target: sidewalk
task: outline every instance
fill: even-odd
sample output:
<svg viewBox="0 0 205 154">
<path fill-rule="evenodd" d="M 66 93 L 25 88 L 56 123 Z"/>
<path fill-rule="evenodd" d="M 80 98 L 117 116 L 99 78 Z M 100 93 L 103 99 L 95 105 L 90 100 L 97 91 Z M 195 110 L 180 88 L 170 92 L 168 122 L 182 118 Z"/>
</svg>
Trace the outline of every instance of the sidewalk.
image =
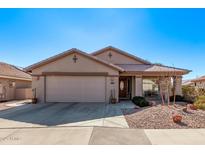
<svg viewBox="0 0 205 154">
<path fill-rule="evenodd" d="M 191 129 L 159 130 L 147 130 L 139 129 L 117 128 L 95 127 L 51 127 L 39 128 L 35 128 L 27 128 L 5 129 L 0 129 L 0 144 L 19 145 L 25 145 L 23 144 L 29 145 L 44 145 L 48 144 L 57 145 L 114 145 L 151 145 L 149 144 L 158 145 L 205 145 L 205 129 Z"/>
<path fill-rule="evenodd" d="M 29 99 L 25 100 L 16 100 L 4 102 L 0 102 L 0 111 L 4 111 L 4 110 L 13 108 L 25 105 L 26 104 L 31 103 L 31 100 Z"/>
<path fill-rule="evenodd" d="M 151 143 L 154 145 L 205 145 L 205 129 L 163 129 L 158 129 L 154 130 L 149 129 L 151 130 L 144 130 Z"/>
</svg>

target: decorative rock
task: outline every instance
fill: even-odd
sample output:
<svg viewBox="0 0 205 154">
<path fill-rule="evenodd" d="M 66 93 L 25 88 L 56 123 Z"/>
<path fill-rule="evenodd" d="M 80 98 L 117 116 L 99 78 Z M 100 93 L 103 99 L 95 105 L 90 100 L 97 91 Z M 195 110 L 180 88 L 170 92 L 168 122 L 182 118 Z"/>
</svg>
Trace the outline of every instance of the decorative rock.
<svg viewBox="0 0 205 154">
<path fill-rule="evenodd" d="M 177 104 L 177 108 L 171 107 L 170 109 L 166 104 L 162 109 L 161 105 L 156 105 L 158 106 L 146 108 L 142 110 L 137 110 L 129 109 L 123 110 L 124 115 L 128 124 L 130 128 L 139 129 L 180 129 L 201 128 L 205 128 L 205 111 L 201 110 L 190 110 L 188 107 L 188 113 L 182 111 L 186 106 L 180 105 L 182 104 Z M 182 116 L 182 123 L 177 123 L 173 122 L 173 117 L 174 115 L 178 115 Z"/>
<path fill-rule="evenodd" d="M 186 107 L 182 109 L 183 112 L 188 113 L 190 112 L 188 111 L 187 107 Z"/>
<path fill-rule="evenodd" d="M 150 101 L 149 104 L 151 106 L 156 106 L 156 102 L 154 101 Z"/>
<path fill-rule="evenodd" d="M 192 104 L 190 104 L 189 107 L 191 110 L 197 110 L 197 107 Z"/>
<path fill-rule="evenodd" d="M 182 120 L 182 116 L 180 115 L 175 115 L 171 118 L 173 118 L 173 122 L 178 123 L 180 123 Z"/>
</svg>

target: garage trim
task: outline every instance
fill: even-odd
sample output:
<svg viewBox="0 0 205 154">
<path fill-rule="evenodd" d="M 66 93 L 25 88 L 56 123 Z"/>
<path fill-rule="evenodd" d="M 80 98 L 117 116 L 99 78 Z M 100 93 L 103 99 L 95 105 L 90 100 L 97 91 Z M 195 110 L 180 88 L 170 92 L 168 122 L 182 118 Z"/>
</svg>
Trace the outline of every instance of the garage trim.
<svg viewBox="0 0 205 154">
<path fill-rule="evenodd" d="M 108 72 L 42 72 L 42 75 L 45 76 L 108 76 Z"/>
<path fill-rule="evenodd" d="M 69 72 L 62 72 L 61 71 L 59 75 L 59 73 L 54 74 L 50 74 L 50 72 L 44 72 L 44 76 L 43 74 L 34 74 L 30 75 L 33 77 L 37 77 L 52 76 L 61 76 L 62 73 L 65 73 L 65 75 L 62 75 L 62 76 L 100 76 L 115 77 L 119 77 L 121 75 L 109 75 L 109 74 L 105 72 L 100 72 L 102 73 L 101 75 L 99 71 L 99 73 L 95 74 L 97 73 L 88 74 L 90 73 L 82 73 L 74 72 L 71 74 L 67 73 Z"/>
<path fill-rule="evenodd" d="M 46 76 L 44 76 L 44 102 L 47 103 L 46 94 L 46 90 L 47 88 L 46 84 L 47 86 L 46 81 Z"/>
</svg>

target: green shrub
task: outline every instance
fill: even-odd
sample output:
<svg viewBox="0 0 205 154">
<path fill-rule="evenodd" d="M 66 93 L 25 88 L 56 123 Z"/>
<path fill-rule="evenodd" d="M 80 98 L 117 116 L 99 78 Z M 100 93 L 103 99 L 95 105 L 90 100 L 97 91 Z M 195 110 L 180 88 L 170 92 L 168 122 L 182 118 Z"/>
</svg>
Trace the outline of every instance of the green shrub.
<svg viewBox="0 0 205 154">
<path fill-rule="evenodd" d="M 195 102 L 194 103 L 195 106 L 199 109 L 205 110 L 205 96 L 198 96 Z"/>
<path fill-rule="evenodd" d="M 136 105 L 140 107 L 144 107 L 149 106 L 149 103 L 144 97 L 136 96 L 134 98 L 133 96 L 132 102 Z"/>
<path fill-rule="evenodd" d="M 198 95 L 197 100 L 204 100 L 205 102 L 205 95 L 203 96 L 199 96 Z"/>
<path fill-rule="evenodd" d="M 176 95 L 175 98 L 176 103 L 177 102 L 179 102 L 184 101 L 184 97 L 180 96 L 181 95 Z M 174 96 L 171 96 L 170 99 L 171 103 L 172 102 L 174 101 Z"/>
<path fill-rule="evenodd" d="M 197 96 L 199 96 L 199 94 L 197 90 L 196 91 L 195 87 L 191 86 L 183 86 L 182 88 L 183 98 L 184 96 L 184 101 L 191 103 L 194 103 L 196 99 Z"/>
</svg>

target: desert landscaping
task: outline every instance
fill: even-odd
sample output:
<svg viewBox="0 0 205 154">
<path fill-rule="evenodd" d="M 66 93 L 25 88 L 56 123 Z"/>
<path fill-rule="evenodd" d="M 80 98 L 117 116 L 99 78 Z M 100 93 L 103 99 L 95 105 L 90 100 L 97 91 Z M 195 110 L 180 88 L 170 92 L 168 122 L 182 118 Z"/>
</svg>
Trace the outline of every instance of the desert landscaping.
<svg viewBox="0 0 205 154">
<path fill-rule="evenodd" d="M 174 106 L 172 105 L 168 107 L 167 105 L 162 106 L 161 104 L 155 105 L 157 106 L 138 108 L 140 109 L 127 109 L 123 110 L 124 115 L 127 122 L 130 128 L 153 129 L 175 129 L 196 128 L 205 128 L 205 111 L 199 109 L 197 110 L 192 110 L 190 109 L 186 110 L 187 106 L 186 103 L 178 103 Z M 173 114 L 178 114 L 182 116 L 182 122 L 178 123 L 173 122 Z"/>
</svg>

